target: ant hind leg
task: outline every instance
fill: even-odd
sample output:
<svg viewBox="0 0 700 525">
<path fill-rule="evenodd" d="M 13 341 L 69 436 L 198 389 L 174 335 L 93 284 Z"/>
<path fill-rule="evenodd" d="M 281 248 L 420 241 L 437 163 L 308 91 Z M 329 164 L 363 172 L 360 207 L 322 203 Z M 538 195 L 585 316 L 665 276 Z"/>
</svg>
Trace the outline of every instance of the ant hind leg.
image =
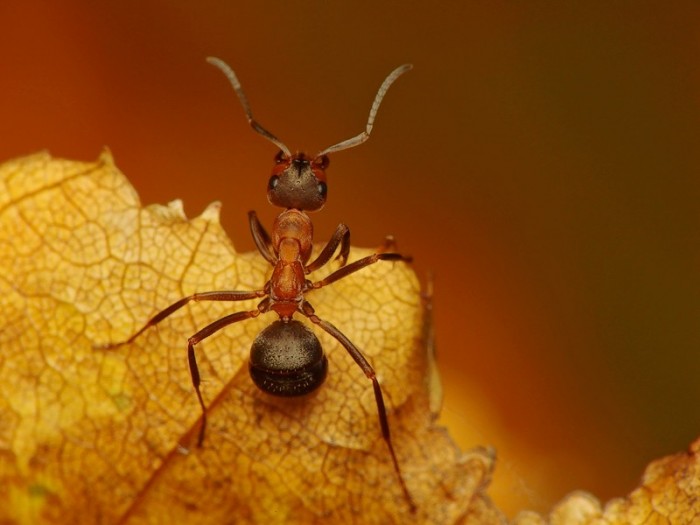
<svg viewBox="0 0 700 525">
<path fill-rule="evenodd" d="M 259 298 L 265 295 L 264 290 L 250 291 L 229 291 L 223 290 L 198 293 L 182 298 L 156 314 L 152 317 L 136 332 L 127 339 L 119 342 L 95 346 L 95 348 L 109 350 L 132 343 L 136 339 L 144 332 L 148 329 L 158 324 L 178 310 L 191 302 L 206 301 L 216 301 L 233 302 Z"/>
<path fill-rule="evenodd" d="M 188 361 L 190 369 L 192 381 L 202 412 L 202 419 L 197 444 L 200 448 L 204 440 L 207 418 L 207 410 L 201 394 L 200 387 L 201 380 L 194 349 L 195 345 L 225 327 L 231 324 L 258 316 L 262 312 L 258 309 L 250 311 L 242 311 L 231 314 L 219 319 L 208 325 L 189 338 L 188 343 Z"/>
<path fill-rule="evenodd" d="M 374 370 L 362 353 L 337 327 L 315 315 L 313 307 L 308 302 L 304 302 L 299 311 L 315 324 L 319 326 L 341 343 L 346 350 L 368 378 L 372 381 L 382 436 L 387 446 L 402 490 L 412 513 L 416 512 L 416 506 L 408 490 L 401 472 L 391 439 L 387 414 L 383 394 Z"/>
</svg>

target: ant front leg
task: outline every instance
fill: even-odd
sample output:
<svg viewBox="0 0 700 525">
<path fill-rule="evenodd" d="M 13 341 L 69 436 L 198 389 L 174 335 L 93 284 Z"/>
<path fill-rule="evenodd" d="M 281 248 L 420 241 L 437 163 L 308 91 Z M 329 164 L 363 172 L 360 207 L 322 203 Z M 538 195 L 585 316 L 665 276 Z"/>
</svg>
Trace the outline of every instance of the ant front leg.
<svg viewBox="0 0 700 525">
<path fill-rule="evenodd" d="M 237 312 L 226 316 L 213 322 L 196 333 L 188 339 L 188 361 L 190 369 L 192 382 L 202 410 L 202 420 L 197 442 L 198 447 L 202 446 L 204 440 L 207 418 L 207 411 L 201 394 L 200 387 L 201 380 L 194 350 L 195 345 L 225 327 L 231 324 L 258 316 L 261 312 L 260 305 L 257 310 Z"/>
<path fill-rule="evenodd" d="M 251 234 L 258 250 L 265 259 L 273 266 L 277 263 L 278 258 L 274 253 L 274 248 L 270 236 L 262 224 L 259 220 L 255 211 L 251 211 L 248 213 L 249 217 L 249 223 Z"/>
<path fill-rule="evenodd" d="M 140 329 L 126 340 L 120 342 L 108 344 L 102 347 L 104 349 L 111 349 L 131 343 L 149 328 L 156 325 L 178 310 L 191 302 L 206 301 L 227 301 L 231 302 L 240 301 L 264 297 L 267 293 L 263 290 L 255 291 L 213 291 L 194 294 L 183 298 L 179 300 L 155 315 Z"/>
<path fill-rule="evenodd" d="M 403 492 L 412 513 L 416 510 L 415 504 L 407 488 L 401 472 L 391 439 L 386 409 L 382 391 L 378 381 L 374 370 L 362 353 L 341 331 L 332 324 L 316 316 L 313 308 L 308 302 L 304 302 L 300 307 L 299 311 L 311 321 L 319 326 L 342 344 L 353 359 L 362 370 L 367 377 L 372 381 L 377 408 L 380 426 L 383 438 L 386 443 L 392 459 L 393 465 Z"/>
<path fill-rule="evenodd" d="M 325 265 L 328 262 L 338 246 L 340 244 L 340 251 L 336 259 L 340 260 L 341 267 L 346 264 L 350 248 L 350 230 L 345 224 L 341 223 L 337 227 L 331 238 L 316 259 L 305 267 L 305 272 L 310 273 Z"/>
</svg>

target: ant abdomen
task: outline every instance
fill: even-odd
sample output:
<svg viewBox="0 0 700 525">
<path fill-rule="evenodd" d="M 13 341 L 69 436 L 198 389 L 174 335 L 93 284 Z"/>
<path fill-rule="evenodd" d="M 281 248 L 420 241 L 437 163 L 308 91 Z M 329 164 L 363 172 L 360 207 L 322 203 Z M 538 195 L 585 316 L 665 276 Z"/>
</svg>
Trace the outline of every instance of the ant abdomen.
<svg viewBox="0 0 700 525">
<path fill-rule="evenodd" d="M 249 372 L 255 384 L 262 390 L 272 395 L 288 397 L 304 395 L 313 391 L 324 382 L 327 372 L 327 360 L 317 336 L 301 322 L 294 320 L 283 321 L 278 319 L 261 332 L 254 341 L 251 348 L 249 364 Z"/>
</svg>

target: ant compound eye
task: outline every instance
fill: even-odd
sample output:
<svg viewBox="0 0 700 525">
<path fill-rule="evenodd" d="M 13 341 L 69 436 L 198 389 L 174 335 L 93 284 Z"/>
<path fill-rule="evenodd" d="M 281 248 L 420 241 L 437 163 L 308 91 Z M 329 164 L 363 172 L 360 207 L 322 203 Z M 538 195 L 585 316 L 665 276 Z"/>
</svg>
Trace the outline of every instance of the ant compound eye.
<svg viewBox="0 0 700 525">
<path fill-rule="evenodd" d="M 279 182 L 279 177 L 276 175 L 274 175 L 270 177 L 268 184 L 268 190 L 274 190 L 277 186 Z"/>
<path fill-rule="evenodd" d="M 322 181 L 318 183 L 317 188 L 319 195 L 324 199 L 326 198 L 327 192 L 327 185 L 326 183 Z"/>
<path fill-rule="evenodd" d="M 275 156 L 274 160 L 276 164 L 280 164 L 287 160 L 287 156 L 281 149 Z"/>
</svg>

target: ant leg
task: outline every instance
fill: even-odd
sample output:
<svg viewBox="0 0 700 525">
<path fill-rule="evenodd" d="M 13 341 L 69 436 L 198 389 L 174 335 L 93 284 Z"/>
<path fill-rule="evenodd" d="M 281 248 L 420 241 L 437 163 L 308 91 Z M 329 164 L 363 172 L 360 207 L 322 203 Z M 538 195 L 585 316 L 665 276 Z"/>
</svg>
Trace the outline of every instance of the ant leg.
<svg viewBox="0 0 700 525">
<path fill-rule="evenodd" d="M 399 467 L 398 461 L 391 441 L 389 425 L 383 396 L 381 388 L 377 379 L 375 371 L 358 348 L 338 329 L 333 325 L 315 315 L 313 307 L 308 302 L 304 302 L 299 311 L 311 321 L 319 326 L 342 344 L 353 359 L 371 381 L 373 385 L 379 420 L 383 438 L 386 443 L 390 453 L 396 474 L 405 497 L 409 504 L 411 512 L 415 512 L 416 508 L 415 504 L 407 488 Z"/>
<path fill-rule="evenodd" d="M 121 342 L 113 343 L 102 346 L 103 349 L 111 349 L 131 343 L 145 331 L 149 328 L 159 323 L 176 311 L 193 301 L 228 301 L 232 302 L 258 298 L 267 294 L 262 290 L 257 291 L 213 291 L 194 294 L 183 298 L 179 300 L 155 315 L 140 329 L 126 340 Z"/>
<path fill-rule="evenodd" d="M 412 262 L 412 257 L 403 255 L 396 253 L 387 253 L 381 252 L 365 257 L 347 265 L 333 272 L 325 278 L 315 282 L 310 285 L 310 289 L 317 289 L 332 283 L 381 260 Z"/>
<path fill-rule="evenodd" d="M 249 217 L 249 225 L 252 236 L 258 250 L 261 254 L 273 267 L 277 262 L 277 258 L 274 254 L 274 251 L 271 239 L 268 233 L 258 218 L 255 211 L 251 211 L 248 213 Z"/>
<path fill-rule="evenodd" d="M 337 227 L 331 238 L 316 259 L 305 267 L 305 272 L 310 273 L 323 266 L 328 262 L 340 243 L 340 254 L 335 258 L 340 260 L 341 266 L 345 266 L 349 252 L 350 246 L 350 230 L 346 225 L 341 223 Z"/>
<path fill-rule="evenodd" d="M 201 447 L 203 443 L 206 428 L 207 414 L 205 405 L 200 390 L 200 375 L 194 351 L 194 346 L 206 338 L 228 325 L 257 316 L 262 312 L 258 309 L 250 311 L 245 311 L 233 313 L 215 321 L 202 329 L 188 339 L 188 359 L 191 375 L 193 385 L 202 410 L 202 420 L 198 437 L 197 445 Z"/>
</svg>

